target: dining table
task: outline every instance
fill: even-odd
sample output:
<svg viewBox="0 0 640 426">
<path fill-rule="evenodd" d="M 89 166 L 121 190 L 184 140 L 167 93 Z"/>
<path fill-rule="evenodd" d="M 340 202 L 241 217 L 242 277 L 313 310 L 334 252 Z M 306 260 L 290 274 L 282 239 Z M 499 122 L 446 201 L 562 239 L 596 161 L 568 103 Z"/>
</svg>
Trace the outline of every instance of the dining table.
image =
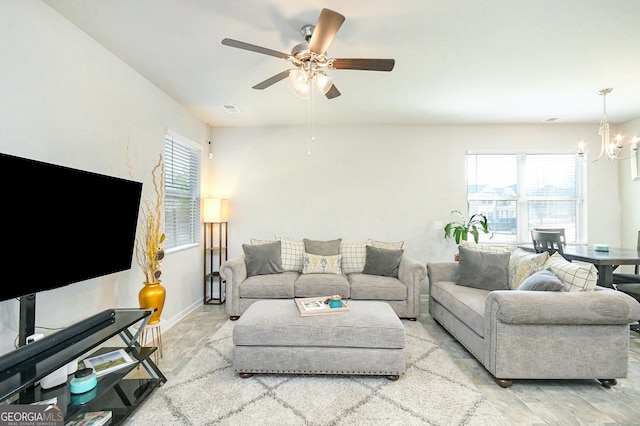
<svg viewBox="0 0 640 426">
<path fill-rule="evenodd" d="M 596 268 L 598 272 L 598 277 L 597 286 L 613 288 L 613 272 L 619 265 L 640 265 L 640 251 L 633 249 L 619 248 L 611 247 L 606 251 L 595 250 L 592 246 L 567 244 L 563 246 L 563 257 L 570 261 L 578 261 L 592 263 Z M 533 252 L 535 251 L 532 244 L 519 245 L 522 249 Z"/>
</svg>

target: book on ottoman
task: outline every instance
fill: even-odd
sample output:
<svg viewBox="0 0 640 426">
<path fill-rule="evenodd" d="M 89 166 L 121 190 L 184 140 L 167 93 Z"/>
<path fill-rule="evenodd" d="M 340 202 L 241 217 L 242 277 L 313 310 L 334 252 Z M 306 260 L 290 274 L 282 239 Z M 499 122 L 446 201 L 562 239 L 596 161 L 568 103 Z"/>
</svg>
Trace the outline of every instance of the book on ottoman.
<svg viewBox="0 0 640 426">
<path fill-rule="evenodd" d="M 330 314 L 336 314 L 350 311 L 349 307 L 345 300 L 339 300 L 341 304 L 341 307 L 335 308 L 330 307 L 331 296 L 326 296 L 322 297 L 302 298 L 296 298 L 295 302 L 300 312 L 301 316 L 308 316 Z M 337 302 L 334 299 L 333 303 Z"/>
</svg>

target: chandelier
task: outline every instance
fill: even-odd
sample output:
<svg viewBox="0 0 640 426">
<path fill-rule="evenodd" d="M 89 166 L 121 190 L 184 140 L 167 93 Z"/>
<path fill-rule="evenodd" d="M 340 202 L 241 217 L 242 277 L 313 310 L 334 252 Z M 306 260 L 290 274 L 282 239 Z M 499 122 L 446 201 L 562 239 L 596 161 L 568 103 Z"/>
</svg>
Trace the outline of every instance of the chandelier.
<svg viewBox="0 0 640 426">
<path fill-rule="evenodd" d="M 617 159 L 619 160 L 631 158 L 635 155 L 638 149 L 639 138 L 635 136 L 632 139 L 628 151 L 623 150 L 625 147 L 622 134 L 618 134 L 612 141 L 610 137 L 610 126 L 608 122 L 606 111 L 606 96 L 614 89 L 610 88 L 606 88 L 599 91 L 599 95 L 603 96 L 603 116 L 600 123 L 599 134 L 601 137 L 601 146 L 599 155 L 592 161 L 594 162 L 605 156 L 609 160 Z M 578 151 L 578 155 L 583 159 L 585 155 L 585 145 L 584 141 L 580 141 Z"/>
</svg>

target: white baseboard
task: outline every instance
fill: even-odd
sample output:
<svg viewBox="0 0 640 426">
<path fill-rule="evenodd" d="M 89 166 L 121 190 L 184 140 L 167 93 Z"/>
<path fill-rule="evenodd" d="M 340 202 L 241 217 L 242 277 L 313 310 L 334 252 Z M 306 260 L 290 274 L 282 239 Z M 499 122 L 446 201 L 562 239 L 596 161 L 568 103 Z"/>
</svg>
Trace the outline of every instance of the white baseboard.
<svg viewBox="0 0 640 426">
<path fill-rule="evenodd" d="M 198 299 L 177 314 L 168 319 L 165 318 L 165 322 L 162 327 L 161 333 L 163 333 L 169 329 L 183 319 L 188 315 L 199 308 L 202 304 L 202 299 Z"/>
</svg>

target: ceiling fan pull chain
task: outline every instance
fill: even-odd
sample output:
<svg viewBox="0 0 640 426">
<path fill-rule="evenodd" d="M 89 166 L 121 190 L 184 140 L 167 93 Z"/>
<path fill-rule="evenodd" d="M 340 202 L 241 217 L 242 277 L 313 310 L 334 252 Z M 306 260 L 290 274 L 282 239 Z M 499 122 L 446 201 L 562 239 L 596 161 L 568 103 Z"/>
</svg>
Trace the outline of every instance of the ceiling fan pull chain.
<svg viewBox="0 0 640 426">
<path fill-rule="evenodd" d="M 309 157 L 311 154 L 311 146 L 315 140 L 314 134 L 313 109 L 314 100 L 315 86 L 314 81 L 315 76 L 312 76 L 309 82 L 310 95 L 309 98 L 309 121 L 310 141 L 307 153 Z"/>
</svg>

